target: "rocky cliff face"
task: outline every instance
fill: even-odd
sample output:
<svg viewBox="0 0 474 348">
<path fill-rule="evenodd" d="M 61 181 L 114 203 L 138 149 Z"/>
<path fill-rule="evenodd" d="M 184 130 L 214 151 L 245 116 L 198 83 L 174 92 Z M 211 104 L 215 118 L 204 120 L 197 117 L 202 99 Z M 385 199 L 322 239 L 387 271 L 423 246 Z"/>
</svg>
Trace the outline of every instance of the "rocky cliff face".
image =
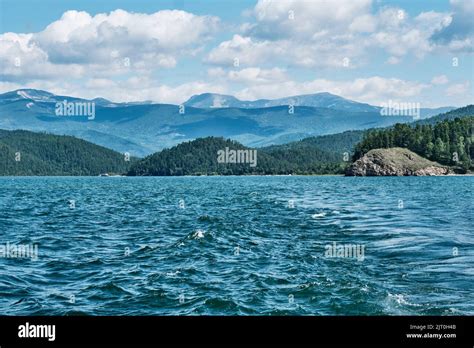
<svg viewBox="0 0 474 348">
<path fill-rule="evenodd" d="M 445 175 L 453 173 L 449 168 L 428 160 L 418 155 L 407 149 L 401 148 L 390 148 L 388 149 L 375 149 L 370 151 L 351 165 L 346 172 L 346 176 L 424 176 Z"/>
</svg>

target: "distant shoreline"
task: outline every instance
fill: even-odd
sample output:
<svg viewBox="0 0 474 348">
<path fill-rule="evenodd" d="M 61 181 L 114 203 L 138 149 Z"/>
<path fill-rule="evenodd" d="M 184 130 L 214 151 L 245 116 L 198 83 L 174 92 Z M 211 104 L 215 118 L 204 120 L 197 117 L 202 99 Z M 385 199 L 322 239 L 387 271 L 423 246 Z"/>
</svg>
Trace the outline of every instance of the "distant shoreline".
<svg viewBox="0 0 474 348">
<path fill-rule="evenodd" d="M 173 178 L 185 177 L 187 178 L 206 177 L 293 177 L 291 176 L 298 177 L 350 177 L 343 174 L 311 174 L 275 175 L 257 175 L 254 174 L 250 175 L 185 175 L 175 176 L 171 175 L 161 176 L 129 176 L 125 175 L 121 176 L 111 176 L 107 177 L 95 176 L 60 175 L 56 176 L 19 176 L 0 176 L 0 178 L 80 178 L 102 178 L 106 179 L 113 178 L 162 178 L 168 177 Z M 413 175 L 395 176 L 397 175 L 385 176 L 351 176 L 352 178 L 356 177 L 360 178 L 364 178 L 387 177 L 396 177 L 400 178 L 405 177 L 459 177 L 474 176 L 474 173 L 467 173 L 465 174 L 432 175 L 419 176 Z"/>
</svg>

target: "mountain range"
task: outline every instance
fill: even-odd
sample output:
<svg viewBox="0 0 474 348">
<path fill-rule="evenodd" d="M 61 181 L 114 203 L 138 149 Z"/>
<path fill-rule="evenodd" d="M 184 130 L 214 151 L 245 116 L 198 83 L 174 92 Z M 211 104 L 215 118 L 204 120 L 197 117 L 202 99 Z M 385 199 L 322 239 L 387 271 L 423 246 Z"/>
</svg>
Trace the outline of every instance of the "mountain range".
<svg viewBox="0 0 474 348">
<path fill-rule="evenodd" d="M 322 93 L 271 100 L 241 101 L 235 97 L 209 93 L 193 96 L 182 105 L 158 104 L 149 101 L 128 103 L 117 103 L 101 98 L 89 100 L 67 96 L 56 95 L 46 91 L 30 89 L 22 89 L 0 94 L 0 129 L 12 130 L 19 129 L 45 132 L 62 135 L 71 135 L 122 152 L 141 157 L 186 141 L 211 136 L 228 138 L 239 142 L 246 146 L 259 147 L 286 143 L 313 136 L 338 133 L 350 130 L 361 130 L 377 127 L 384 127 L 399 123 L 411 122 L 414 118 L 407 116 L 381 116 L 379 107 L 353 101 L 328 93 Z M 95 106 L 95 115 L 92 120 L 86 116 L 57 116 L 55 105 L 64 101 L 71 102 L 93 102 Z M 451 106 L 437 109 L 421 109 L 420 114 L 422 119 L 450 110 Z"/>
<path fill-rule="evenodd" d="M 381 107 L 354 101 L 326 92 L 321 93 L 300 95 L 270 100 L 268 99 L 261 99 L 254 101 L 242 101 L 233 96 L 213 93 L 205 93 L 193 96 L 182 105 L 200 108 L 266 108 L 278 106 L 303 106 L 319 108 L 326 108 L 343 111 L 352 112 L 373 112 L 380 113 Z M 438 108 L 420 108 L 420 118 L 423 119 L 454 109 L 454 107 L 442 107 Z"/>
<path fill-rule="evenodd" d="M 201 108 L 221 108 L 225 107 L 240 108 L 266 108 L 278 106 L 289 106 L 287 105 L 326 108 L 356 112 L 378 112 L 379 108 L 371 105 L 352 101 L 329 93 L 321 93 L 306 95 L 301 95 L 271 100 L 265 99 L 261 99 L 254 101 L 242 101 L 232 96 L 219 94 L 207 93 L 193 96 L 183 105 Z"/>
<path fill-rule="evenodd" d="M 283 174 L 342 174 L 350 161 L 350 155 L 354 154 L 355 160 L 372 148 L 400 146 L 406 147 L 419 154 L 448 165 L 455 165 L 460 173 L 470 170 L 474 153 L 472 132 L 474 128 L 474 106 L 470 105 L 422 121 L 408 124 L 397 124 L 393 127 L 348 131 L 342 133 L 312 137 L 289 143 L 258 148 L 258 162 L 255 154 L 255 166 L 244 163 L 219 163 L 217 154 L 224 149 L 256 151 L 235 141 L 218 137 L 207 137 L 181 143 L 175 146 L 155 153 L 142 159 L 134 158 L 75 137 L 19 130 L 9 131 L 0 129 L 0 175 L 97 175 L 103 173 L 110 173 L 134 175 L 202 175 Z M 454 150 L 458 154 L 458 162 L 453 160 L 451 155 Z"/>
</svg>

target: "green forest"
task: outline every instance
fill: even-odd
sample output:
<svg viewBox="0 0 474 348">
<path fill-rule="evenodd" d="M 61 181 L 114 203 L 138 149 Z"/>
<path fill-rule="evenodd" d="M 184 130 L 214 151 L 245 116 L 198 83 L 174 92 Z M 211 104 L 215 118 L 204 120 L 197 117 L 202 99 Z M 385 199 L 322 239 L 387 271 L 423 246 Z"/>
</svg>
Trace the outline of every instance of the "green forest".
<svg viewBox="0 0 474 348">
<path fill-rule="evenodd" d="M 218 151 L 227 148 L 235 150 L 250 150 L 238 142 L 218 137 L 206 137 L 182 143 L 172 148 L 153 154 L 134 164 L 128 174 L 134 176 L 148 176 L 213 175 L 241 175 L 290 174 L 320 174 L 343 173 L 345 166 L 342 162 L 342 156 L 312 147 L 306 147 L 295 150 L 282 150 L 277 147 L 257 149 L 257 164 L 254 168 L 247 163 L 218 163 Z"/>
<path fill-rule="evenodd" d="M 40 175 L 47 176 L 72 175 L 83 176 L 98 175 L 102 173 L 111 173 L 124 174 L 129 170 L 130 166 L 136 159 L 130 157 L 130 161 L 125 160 L 125 155 L 71 136 L 61 136 L 43 133 L 37 133 L 20 130 L 12 131 L 0 130 L 0 176 L 17 175 L 28 176 Z"/>
<path fill-rule="evenodd" d="M 413 125 L 403 124 L 396 124 L 393 128 L 371 130 L 366 133 L 363 140 L 356 146 L 352 160 L 356 160 L 372 149 L 380 148 L 401 147 L 406 148 L 430 160 L 443 164 L 458 167 L 465 172 L 473 168 L 474 146 L 474 116 L 460 118 L 446 119 L 433 125 L 429 124 L 417 123 Z"/>
</svg>

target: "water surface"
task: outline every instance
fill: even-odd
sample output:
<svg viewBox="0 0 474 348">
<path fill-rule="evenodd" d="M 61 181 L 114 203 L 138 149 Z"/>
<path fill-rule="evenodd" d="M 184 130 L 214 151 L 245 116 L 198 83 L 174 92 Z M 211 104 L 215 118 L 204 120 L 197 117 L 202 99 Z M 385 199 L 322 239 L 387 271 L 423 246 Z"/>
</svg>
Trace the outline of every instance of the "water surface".
<svg viewBox="0 0 474 348">
<path fill-rule="evenodd" d="M 383 178 L 311 177 L 286 177 L 117 177 L 113 178 L 69 177 L 52 177 L 0 178 L 0 244 L 38 244 L 38 259 L 0 257 L 0 314 L 13 315 L 324 315 L 474 315 L 474 291 L 473 177 L 387 177 Z M 325 250 L 333 244 L 365 247 L 363 257 L 329 257 Z"/>
</svg>

